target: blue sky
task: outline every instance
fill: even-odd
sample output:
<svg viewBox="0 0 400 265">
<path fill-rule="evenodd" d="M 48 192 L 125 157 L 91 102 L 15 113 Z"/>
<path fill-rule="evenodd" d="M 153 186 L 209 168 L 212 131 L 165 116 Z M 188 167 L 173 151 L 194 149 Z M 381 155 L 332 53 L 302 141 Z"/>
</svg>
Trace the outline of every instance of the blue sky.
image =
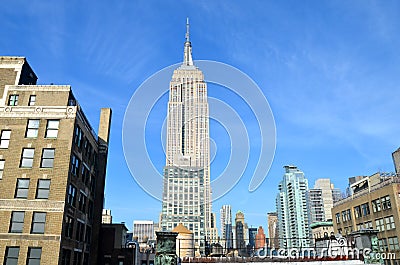
<svg viewBox="0 0 400 265">
<path fill-rule="evenodd" d="M 275 117 L 277 136 L 275 159 L 268 175 L 262 185 L 252 194 L 247 190 L 251 175 L 248 169 L 237 185 L 225 196 L 214 202 L 213 209 L 218 212 L 222 204 L 231 204 L 234 211 L 243 210 L 249 226 L 266 225 L 266 212 L 275 210 L 275 197 L 285 164 L 294 164 L 305 172 L 311 187 L 317 178 L 331 178 L 335 185 L 344 189 L 350 176 L 372 174 L 378 171 L 394 171 L 391 153 L 400 146 L 399 88 L 400 80 L 400 3 L 396 1 L 108 1 L 34 1 L 10 1 L 0 9 L 0 50 L 2 55 L 25 56 L 38 76 L 40 84 L 71 84 L 74 92 L 93 126 L 97 128 L 100 107 L 112 107 L 113 116 L 106 188 L 106 207 L 111 209 L 116 222 L 126 222 L 130 228 L 134 219 L 150 219 L 157 221 L 161 204 L 141 190 L 132 177 L 126 165 L 122 148 L 122 126 L 125 110 L 131 97 L 140 84 L 157 71 L 182 60 L 186 16 L 190 18 L 194 59 L 221 61 L 240 69 L 252 78 L 264 92 Z M 211 134 L 218 148 L 211 175 L 221 172 L 226 162 L 229 142 L 218 124 L 211 123 Z M 164 159 L 158 133 L 150 150 L 155 166 L 162 170 Z M 164 120 L 166 111 L 165 99 L 161 99 L 151 116 L 159 123 Z M 209 94 L 226 100 L 232 104 L 227 93 L 210 85 Z M 249 164 L 253 164 L 258 154 L 252 154 Z M 246 126 L 252 127 L 251 116 Z M 246 123 L 246 109 L 242 114 Z"/>
</svg>

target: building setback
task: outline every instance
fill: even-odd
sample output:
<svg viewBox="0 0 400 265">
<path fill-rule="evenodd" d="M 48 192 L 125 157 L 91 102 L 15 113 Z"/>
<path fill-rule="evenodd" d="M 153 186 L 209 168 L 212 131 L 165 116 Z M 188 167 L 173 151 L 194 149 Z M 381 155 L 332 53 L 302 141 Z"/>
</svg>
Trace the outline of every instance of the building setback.
<svg viewBox="0 0 400 265">
<path fill-rule="evenodd" d="M 285 173 L 282 180 L 279 184 L 279 191 L 276 202 L 277 204 L 278 222 L 279 226 L 279 242 L 280 248 L 310 247 L 310 239 L 311 233 L 309 225 L 309 205 L 307 193 L 308 189 L 308 182 L 304 175 L 304 173 L 295 166 L 285 166 Z"/>
<path fill-rule="evenodd" d="M 163 196 L 161 218 L 161 230 L 166 231 L 172 231 L 180 222 L 193 233 L 196 244 L 200 249 L 200 253 L 204 255 L 205 239 L 212 241 L 217 240 L 217 229 L 215 225 L 215 219 L 211 211 L 210 163 L 209 140 L 209 113 L 207 97 L 207 87 L 202 71 L 194 65 L 192 58 L 192 47 L 189 37 L 189 24 L 187 24 L 186 40 L 184 46 L 184 59 L 182 64 L 174 71 L 170 85 L 168 107 L 166 147 L 166 163 L 164 171 Z"/>
<path fill-rule="evenodd" d="M 0 57 L 0 223 L 0 264 L 54 264 L 77 265 L 97 264 L 98 240 L 101 222 L 111 114 L 111 109 L 101 109 L 98 134 L 96 135 L 68 85 L 36 85 L 37 77 L 24 57 Z"/>
</svg>

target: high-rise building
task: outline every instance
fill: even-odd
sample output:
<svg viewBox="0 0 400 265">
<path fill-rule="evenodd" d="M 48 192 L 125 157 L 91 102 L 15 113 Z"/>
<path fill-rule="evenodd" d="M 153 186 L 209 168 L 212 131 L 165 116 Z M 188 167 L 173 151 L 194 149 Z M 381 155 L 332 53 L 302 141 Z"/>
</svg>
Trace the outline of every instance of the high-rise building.
<svg viewBox="0 0 400 265">
<path fill-rule="evenodd" d="M 192 58 L 192 47 L 189 37 L 189 24 L 187 24 L 186 40 L 184 46 L 184 59 L 182 65 L 174 71 L 170 84 L 168 108 L 166 145 L 166 165 L 164 169 L 163 197 L 161 219 L 162 230 L 170 231 L 180 223 L 194 233 L 194 238 L 203 253 L 205 239 L 213 241 L 217 234 L 217 228 L 213 226 L 211 206 L 210 167 L 209 138 L 209 114 L 207 98 L 207 86 L 202 71 L 194 65 Z"/>
<path fill-rule="evenodd" d="M 334 188 L 334 186 L 328 178 L 323 178 L 325 179 L 317 179 L 315 182 L 314 189 L 320 189 L 323 203 L 324 213 L 324 220 L 321 221 L 333 220 L 332 219 L 332 215 L 331 210 L 335 201 L 339 200 L 341 197 L 340 195 L 341 193 L 339 189 Z"/>
<path fill-rule="evenodd" d="M 246 244 L 248 240 L 248 234 L 247 236 L 248 231 L 248 227 L 246 223 L 245 222 L 244 213 L 240 211 L 239 210 L 236 214 L 235 219 L 235 239 L 234 237 L 235 243 L 236 241 L 235 247 L 238 251 L 239 255 L 244 256 L 248 255 L 247 254 Z"/>
<path fill-rule="evenodd" d="M 103 209 L 102 214 L 102 224 L 112 224 L 112 219 L 111 210 L 109 209 Z"/>
<path fill-rule="evenodd" d="M 325 214 L 324 201 L 322 195 L 322 191 L 321 189 L 317 189 L 313 188 L 315 189 L 310 189 L 308 193 L 309 195 L 310 218 L 310 224 L 317 222 L 321 222 L 325 221 Z"/>
<path fill-rule="evenodd" d="M 152 240 L 155 239 L 154 236 L 154 222 L 149 220 L 134 220 L 133 225 L 133 237 L 137 237 L 138 242 L 141 243 L 147 243 L 148 240 Z"/>
<path fill-rule="evenodd" d="M 267 214 L 268 233 L 269 241 L 270 244 L 269 247 L 275 249 L 279 249 L 279 240 L 278 221 L 278 216 L 276 212 L 271 212 Z"/>
<path fill-rule="evenodd" d="M 0 264 L 50 264 L 76 265 L 97 264 L 97 258 L 104 194 L 105 174 L 107 159 L 111 113 L 110 109 L 101 109 L 98 133 L 96 134 L 89 123 L 82 109 L 76 100 L 69 85 L 36 85 L 37 77 L 24 57 L 0 57 L 0 207 Z"/>
<path fill-rule="evenodd" d="M 304 173 L 295 166 L 285 166 L 285 173 L 282 180 L 279 184 L 279 192 L 277 196 L 277 207 L 279 230 L 279 244 L 281 248 L 310 247 L 310 241 L 311 231 L 309 225 L 309 203 L 307 194 L 308 188 L 308 182 L 304 175 Z"/>
<path fill-rule="evenodd" d="M 256 238 L 257 232 L 257 228 L 253 227 L 249 227 L 251 228 L 248 228 L 248 233 L 249 237 L 248 242 L 248 246 L 252 249 L 254 249 L 256 245 Z"/>
<path fill-rule="evenodd" d="M 396 151 L 392 153 L 392 156 L 395 168 L 396 173 L 400 174 L 400 148 L 396 150 Z"/>
<path fill-rule="evenodd" d="M 261 226 L 259 226 L 257 233 L 255 237 L 255 249 L 257 249 L 264 248 L 266 245 L 266 238 L 263 227 Z"/>
<path fill-rule="evenodd" d="M 232 235 L 232 218 L 231 205 L 223 205 L 220 210 L 220 223 L 221 239 L 224 244 L 226 248 L 231 248 L 234 246 L 227 240 L 229 238 L 231 242 L 233 236 Z"/>
</svg>

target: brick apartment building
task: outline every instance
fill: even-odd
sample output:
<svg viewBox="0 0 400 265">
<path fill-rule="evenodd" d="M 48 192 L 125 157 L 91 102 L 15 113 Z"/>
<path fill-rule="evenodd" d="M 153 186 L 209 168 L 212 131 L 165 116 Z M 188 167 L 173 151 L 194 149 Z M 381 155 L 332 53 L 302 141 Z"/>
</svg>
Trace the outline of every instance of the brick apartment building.
<svg viewBox="0 0 400 265">
<path fill-rule="evenodd" d="M 8 265 L 13 264 L 47 264 L 78 265 L 97 264 L 98 239 L 101 222 L 111 114 L 111 109 L 101 109 L 99 128 L 97 135 L 93 130 L 80 106 L 74 97 L 70 85 L 36 85 L 37 77 L 24 57 L 0 57 L 0 264 Z"/>
</svg>

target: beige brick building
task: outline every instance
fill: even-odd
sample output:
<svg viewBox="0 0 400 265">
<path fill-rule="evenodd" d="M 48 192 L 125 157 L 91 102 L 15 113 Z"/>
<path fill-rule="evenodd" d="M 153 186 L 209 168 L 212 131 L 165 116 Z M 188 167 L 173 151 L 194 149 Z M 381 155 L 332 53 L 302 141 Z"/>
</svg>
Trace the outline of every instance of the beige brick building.
<svg viewBox="0 0 400 265">
<path fill-rule="evenodd" d="M 99 232 L 101 221 L 111 113 L 111 109 L 102 109 L 98 134 L 93 131 L 81 108 L 75 99 L 69 85 L 36 85 L 37 78 L 24 57 L 0 57 L 0 264 L 44 264 L 48 265 L 57 264 L 96 264 Z"/>
<path fill-rule="evenodd" d="M 400 264 L 400 249 L 399 245 L 400 231 L 400 176 L 395 174 L 389 174 L 378 173 L 361 179 L 351 185 L 352 195 L 335 203 L 332 212 L 334 228 L 335 233 L 349 236 L 353 232 L 371 228 L 378 230 L 378 240 L 380 251 L 386 253 L 395 253 L 395 259 L 385 260 L 385 264 Z"/>
</svg>

